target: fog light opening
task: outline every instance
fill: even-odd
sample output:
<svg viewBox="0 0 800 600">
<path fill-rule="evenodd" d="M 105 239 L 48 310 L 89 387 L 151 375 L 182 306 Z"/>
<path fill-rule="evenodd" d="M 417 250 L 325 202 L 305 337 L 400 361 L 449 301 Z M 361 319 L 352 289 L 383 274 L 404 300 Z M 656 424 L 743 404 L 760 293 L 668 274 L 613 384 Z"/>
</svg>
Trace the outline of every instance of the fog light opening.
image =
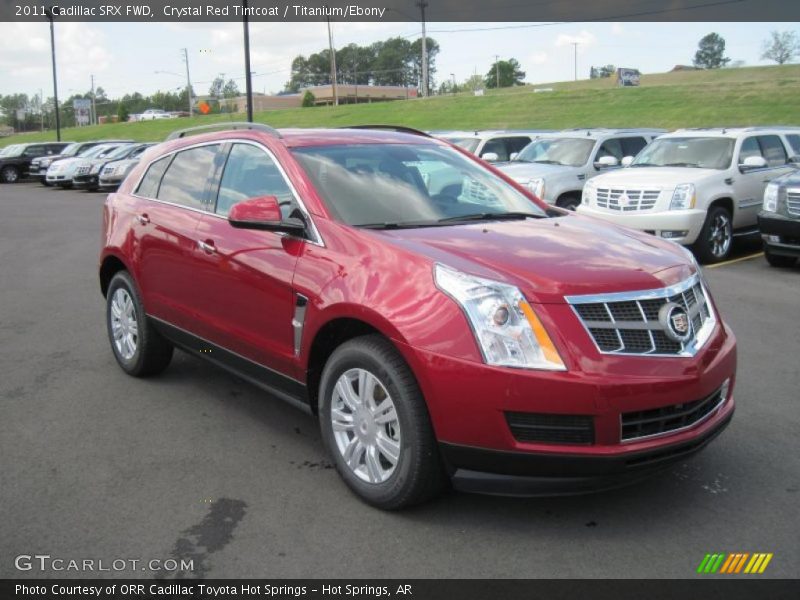
<svg viewBox="0 0 800 600">
<path fill-rule="evenodd" d="M 730 377 L 723 382 L 723 383 L 720 389 L 720 397 L 723 401 L 727 401 L 729 396 L 730 388 Z"/>
<path fill-rule="evenodd" d="M 665 230 L 660 232 L 662 238 L 666 239 L 670 239 L 681 238 L 688 236 L 688 230 Z"/>
</svg>

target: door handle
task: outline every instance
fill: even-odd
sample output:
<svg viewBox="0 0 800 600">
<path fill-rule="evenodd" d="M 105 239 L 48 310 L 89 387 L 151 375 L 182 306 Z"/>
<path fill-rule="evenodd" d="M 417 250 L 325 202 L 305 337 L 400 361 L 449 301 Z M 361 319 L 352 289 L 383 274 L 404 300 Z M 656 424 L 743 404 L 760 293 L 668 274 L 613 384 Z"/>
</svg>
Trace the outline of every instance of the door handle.
<svg viewBox="0 0 800 600">
<path fill-rule="evenodd" d="M 147 214 L 136 215 L 136 220 L 142 225 L 147 225 L 150 221 L 150 220 Z"/>
<path fill-rule="evenodd" d="M 212 254 L 216 252 L 216 250 L 213 240 L 208 240 L 204 241 L 198 240 L 197 244 L 199 249 L 203 251 L 208 254 Z"/>
</svg>

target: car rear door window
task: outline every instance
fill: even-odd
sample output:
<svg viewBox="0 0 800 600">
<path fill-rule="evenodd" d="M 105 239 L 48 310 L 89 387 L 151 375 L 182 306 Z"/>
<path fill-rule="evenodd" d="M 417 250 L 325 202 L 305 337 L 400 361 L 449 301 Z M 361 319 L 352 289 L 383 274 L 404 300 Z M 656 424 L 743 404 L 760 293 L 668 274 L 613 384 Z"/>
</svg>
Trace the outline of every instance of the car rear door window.
<svg viewBox="0 0 800 600">
<path fill-rule="evenodd" d="M 206 205 L 206 191 L 208 179 L 214 164 L 214 159 L 219 148 L 219 144 L 201 146 L 178 152 L 173 159 L 162 178 L 157 197 L 160 200 L 196 209 L 204 209 Z"/>
<path fill-rule="evenodd" d="M 171 159 L 171 156 L 167 156 L 152 163 L 149 167 L 146 173 L 142 179 L 136 191 L 137 196 L 149 198 L 157 198 L 160 183 L 166 169 Z"/>
<path fill-rule="evenodd" d="M 800 155 L 800 135 L 791 134 L 786 136 L 787 140 L 791 147 L 794 155 Z"/>
<path fill-rule="evenodd" d="M 762 154 L 770 167 L 775 167 L 787 164 L 787 157 L 786 150 L 779 136 L 775 135 L 766 135 L 757 137 L 761 148 Z"/>
<path fill-rule="evenodd" d="M 227 216 L 232 206 L 246 199 L 264 196 L 272 196 L 277 197 L 283 218 L 287 218 L 298 207 L 293 194 L 282 174 L 272 158 L 262 149 L 250 144 L 234 143 L 229 154 L 220 183 L 215 210 L 217 214 Z"/>
</svg>

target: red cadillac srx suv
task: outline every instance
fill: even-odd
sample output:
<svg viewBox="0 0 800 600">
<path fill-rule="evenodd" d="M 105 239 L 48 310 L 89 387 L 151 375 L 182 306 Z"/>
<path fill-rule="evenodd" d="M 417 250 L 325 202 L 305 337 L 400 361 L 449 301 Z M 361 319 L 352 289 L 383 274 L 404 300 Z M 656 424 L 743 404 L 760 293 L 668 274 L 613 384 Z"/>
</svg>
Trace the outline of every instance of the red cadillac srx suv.
<svg viewBox="0 0 800 600">
<path fill-rule="evenodd" d="M 132 376 L 156 375 L 168 366 L 175 346 L 203 358 L 318 416 L 322 438 L 343 480 L 369 504 L 392 510 L 429 499 L 450 483 L 460 491 L 526 495 L 587 492 L 635 481 L 701 449 L 729 423 L 734 411 L 735 337 L 721 319 L 702 274 L 689 253 L 676 244 L 548 206 L 505 175 L 470 154 L 420 132 L 392 127 L 280 131 L 257 124 L 227 124 L 224 131 L 203 127 L 177 132 L 149 151 L 105 205 L 99 275 L 112 351 L 121 368 Z"/>
</svg>

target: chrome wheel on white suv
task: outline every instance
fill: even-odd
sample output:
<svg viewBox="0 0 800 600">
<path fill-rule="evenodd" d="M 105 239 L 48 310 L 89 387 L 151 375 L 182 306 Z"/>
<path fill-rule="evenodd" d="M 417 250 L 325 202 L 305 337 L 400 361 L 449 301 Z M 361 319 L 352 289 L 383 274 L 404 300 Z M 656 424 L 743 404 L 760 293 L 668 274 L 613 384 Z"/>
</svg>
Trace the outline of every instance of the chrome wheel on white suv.
<svg viewBox="0 0 800 600">
<path fill-rule="evenodd" d="M 724 208 L 720 206 L 714 206 L 708 212 L 705 223 L 696 244 L 695 250 L 702 263 L 713 263 L 723 260 L 729 255 L 733 240 L 732 221 L 730 213 Z"/>
</svg>

